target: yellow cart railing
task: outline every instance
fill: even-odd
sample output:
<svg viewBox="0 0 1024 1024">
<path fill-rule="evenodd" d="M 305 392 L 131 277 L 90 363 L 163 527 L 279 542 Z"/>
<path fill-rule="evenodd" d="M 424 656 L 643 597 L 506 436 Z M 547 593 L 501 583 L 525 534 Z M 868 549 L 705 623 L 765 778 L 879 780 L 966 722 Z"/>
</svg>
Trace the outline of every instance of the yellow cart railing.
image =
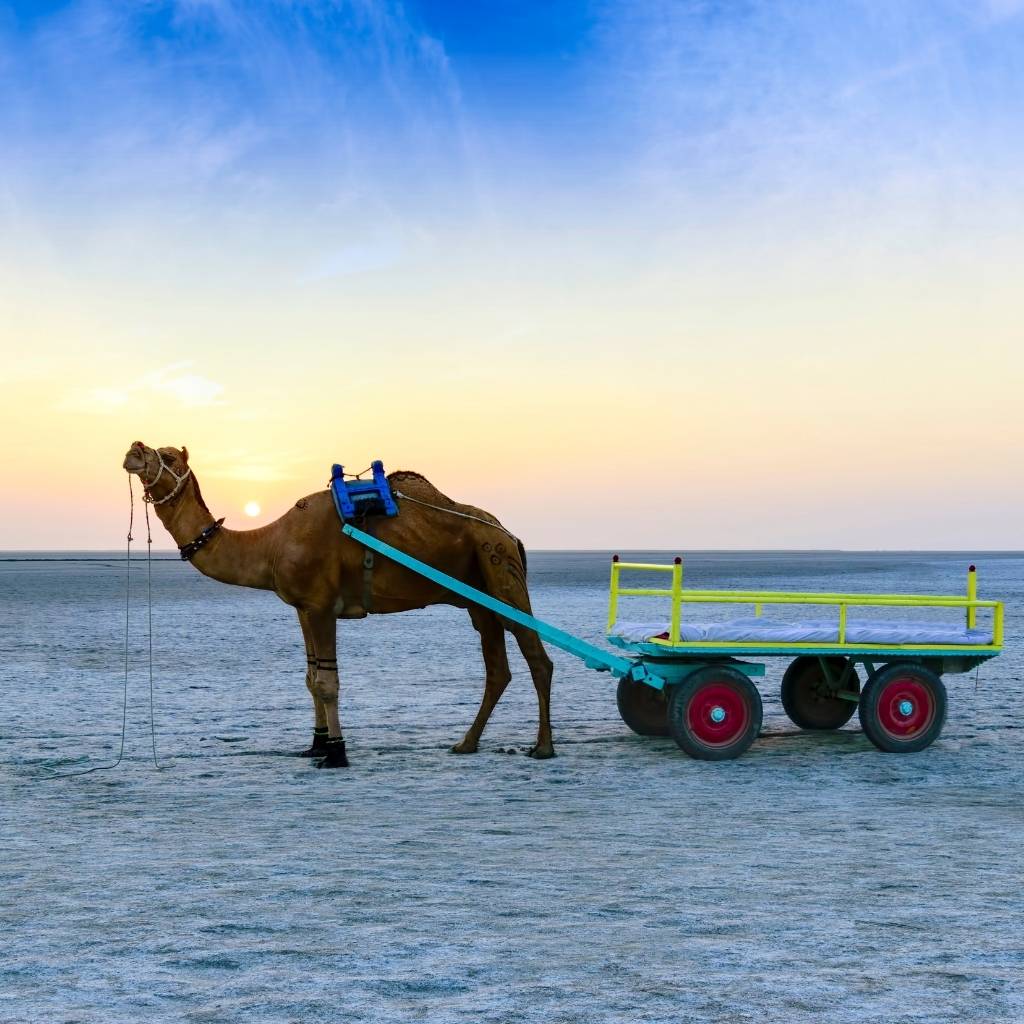
<svg viewBox="0 0 1024 1024">
<path fill-rule="evenodd" d="M 682 559 L 677 557 L 671 565 L 621 562 L 616 555 L 612 560 L 607 632 L 611 633 L 616 623 L 619 597 L 667 597 L 671 599 L 671 613 L 667 639 L 650 639 L 647 643 L 670 648 L 700 649 L 705 648 L 745 650 L 784 651 L 808 648 L 834 647 L 862 650 L 874 647 L 918 653 L 938 652 L 999 653 L 1003 644 L 1004 607 L 1002 602 L 977 599 L 977 575 L 974 565 L 969 569 L 966 595 L 863 594 L 726 590 L 684 590 Z M 764 605 L 833 606 L 838 608 L 838 642 L 778 643 L 751 641 L 681 641 L 682 606 L 690 604 L 748 604 L 754 606 L 755 615 L 760 615 Z M 932 608 L 964 608 L 967 628 L 976 628 L 978 608 L 992 611 L 992 638 L 990 644 L 848 644 L 846 639 L 848 607 L 880 607 Z M 619 581 L 623 570 L 671 574 L 670 588 L 623 587 Z"/>
</svg>

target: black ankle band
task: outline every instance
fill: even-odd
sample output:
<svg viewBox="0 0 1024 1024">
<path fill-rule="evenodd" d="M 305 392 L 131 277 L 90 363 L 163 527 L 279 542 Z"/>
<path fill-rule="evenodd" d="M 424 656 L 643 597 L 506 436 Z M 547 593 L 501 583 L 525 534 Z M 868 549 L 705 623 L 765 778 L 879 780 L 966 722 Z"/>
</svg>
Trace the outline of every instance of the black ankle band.
<svg viewBox="0 0 1024 1024">
<path fill-rule="evenodd" d="M 330 745 L 335 745 L 337 744 L 344 745 L 344 740 L 341 736 L 336 738 L 329 738 L 327 742 Z"/>
<path fill-rule="evenodd" d="M 324 736 L 328 735 L 329 731 L 328 727 L 314 727 L 314 736 Z"/>
</svg>

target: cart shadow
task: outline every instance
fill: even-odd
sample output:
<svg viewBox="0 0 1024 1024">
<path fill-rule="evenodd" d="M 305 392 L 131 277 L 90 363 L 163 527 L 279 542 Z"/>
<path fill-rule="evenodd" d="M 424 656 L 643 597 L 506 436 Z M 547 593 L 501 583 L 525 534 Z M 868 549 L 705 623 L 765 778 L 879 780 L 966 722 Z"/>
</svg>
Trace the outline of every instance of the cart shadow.
<svg viewBox="0 0 1024 1024">
<path fill-rule="evenodd" d="M 811 732 L 802 730 L 761 732 L 748 752 L 749 756 L 759 752 L 769 753 L 799 751 L 811 752 L 826 749 L 832 753 L 855 753 L 865 751 L 871 746 L 860 728 L 831 731 Z"/>
</svg>

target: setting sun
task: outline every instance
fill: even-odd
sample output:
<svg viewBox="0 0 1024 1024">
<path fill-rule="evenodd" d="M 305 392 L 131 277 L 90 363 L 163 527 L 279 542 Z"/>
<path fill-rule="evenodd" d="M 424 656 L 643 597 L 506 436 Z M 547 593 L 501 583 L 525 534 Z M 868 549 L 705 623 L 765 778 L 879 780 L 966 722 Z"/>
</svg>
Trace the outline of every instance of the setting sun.
<svg viewBox="0 0 1024 1024">
<path fill-rule="evenodd" d="M 250 517 L 256 517 L 260 515 L 261 511 L 260 505 L 255 501 L 248 501 L 244 507 L 244 513 Z"/>
</svg>

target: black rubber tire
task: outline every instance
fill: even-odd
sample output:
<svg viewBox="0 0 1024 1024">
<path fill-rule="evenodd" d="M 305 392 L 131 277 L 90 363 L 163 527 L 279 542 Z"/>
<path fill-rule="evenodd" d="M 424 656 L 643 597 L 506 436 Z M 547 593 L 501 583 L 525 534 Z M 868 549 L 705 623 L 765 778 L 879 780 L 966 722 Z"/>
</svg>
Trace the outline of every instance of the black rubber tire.
<svg viewBox="0 0 1024 1024">
<path fill-rule="evenodd" d="M 668 698 L 665 690 L 657 690 L 645 684 L 623 678 L 619 680 L 617 691 L 617 704 L 620 716 L 625 724 L 635 733 L 642 736 L 669 736 L 668 715 Z"/>
<path fill-rule="evenodd" d="M 940 676 L 920 665 L 895 663 L 884 666 L 871 675 L 864 687 L 859 704 L 860 721 L 864 732 L 875 746 L 882 751 L 896 753 L 910 753 L 920 751 L 931 745 L 941 734 L 947 711 L 947 693 Z M 911 711 L 903 715 L 901 708 L 904 700 Z"/>
<path fill-rule="evenodd" d="M 670 733 L 679 747 L 690 756 L 701 760 L 716 761 L 737 758 L 746 751 L 760 732 L 763 714 L 762 702 L 758 690 L 745 674 L 728 666 L 707 666 L 692 673 L 680 684 L 673 686 L 669 700 L 668 721 Z M 705 712 L 720 706 L 723 696 L 732 714 L 731 724 L 728 715 L 719 725 L 713 724 Z M 708 734 L 722 729 L 721 737 L 714 741 Z"/>
<path fill-rule="evenodd" d="M 786 714 L 794 724 L 804 730 L 821 731 L 838 729 L 850 719 L 857 708 L 857 702 L 829 695 L 828 683 L 818 657 L 801 655 L 788 666 L 781 683 L 781 701 Z M 836 682 L 844 678 L 843 688 L 859 693 L 860 683 L 856 672 L 845 657 L 825 658 L 831 677 Z"/>
</svg>

